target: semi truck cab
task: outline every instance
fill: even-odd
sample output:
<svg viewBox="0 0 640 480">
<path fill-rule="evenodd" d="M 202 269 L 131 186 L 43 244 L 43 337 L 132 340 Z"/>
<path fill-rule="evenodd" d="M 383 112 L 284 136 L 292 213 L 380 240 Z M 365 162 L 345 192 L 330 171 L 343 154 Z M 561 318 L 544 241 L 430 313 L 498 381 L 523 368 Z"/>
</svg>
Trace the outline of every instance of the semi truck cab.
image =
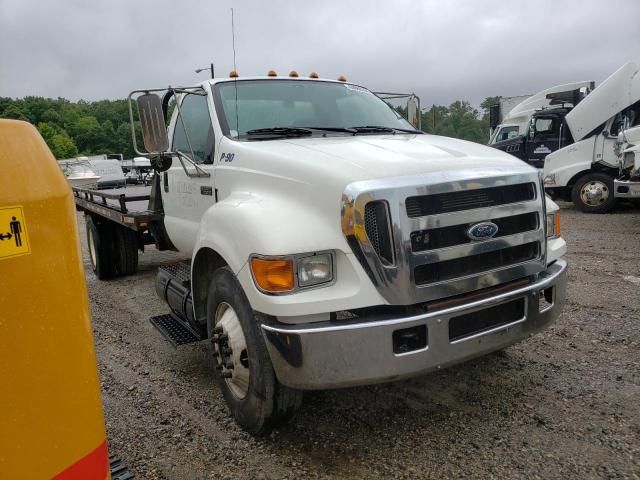
<svg viewBox="0 0 640 480">
<path fill-rule="evenodd" d="M 561 107 L 538 111 L 532 115 L 524 135 L 511 136 L 511 138 L 494 142 L 491 146 L 509 153 L 526 162 L 536 168 L 543 168 L 546 156 L 556 150 L 574 142 L 565 121 L 565 115 L 571 111 L 571 107 Z"/>
</svg>

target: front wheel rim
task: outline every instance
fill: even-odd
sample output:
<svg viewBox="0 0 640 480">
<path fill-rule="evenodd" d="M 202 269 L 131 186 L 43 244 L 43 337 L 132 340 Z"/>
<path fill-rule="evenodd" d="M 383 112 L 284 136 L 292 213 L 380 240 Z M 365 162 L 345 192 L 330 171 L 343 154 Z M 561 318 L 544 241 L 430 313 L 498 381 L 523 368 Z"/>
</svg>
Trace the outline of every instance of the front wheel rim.
<svg viewBox="0 0 640 480">
<path fill-rule="evenodd" d="M 595 180 L 592 180 L 585 183 L 582 187 L 580 193 L 580 198 L 585 205 L 592 207 L 598 206 L 603 204 L 609 199 L 609 187 L 603 182 Z"/>
<path fill-rule="evenodd" d="M 220 372 L 233 396 L 240 400 L 244 399 L 248 394 L 250 375 L 247 344 L 240 321 L 233 307 L 225 302 L 221 302 L 216 309 L 214 334 L 212 338 L 214 351 Z"/>
</svg>

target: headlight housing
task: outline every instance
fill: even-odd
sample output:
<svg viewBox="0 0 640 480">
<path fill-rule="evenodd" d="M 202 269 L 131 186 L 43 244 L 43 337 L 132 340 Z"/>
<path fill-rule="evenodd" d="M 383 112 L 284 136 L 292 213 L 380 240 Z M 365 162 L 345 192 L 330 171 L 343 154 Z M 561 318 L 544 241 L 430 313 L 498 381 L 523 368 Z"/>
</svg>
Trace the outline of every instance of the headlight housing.
<svg viewBox="0 0 640 480">
<path fill-rule="evenodd" d="M 293 293 L 300 290 L 330 285 L 335 281 L 334 266 L 334 254 L 330 251 L 312 253 L 287 256 L 274 256 L 252 255 L 249 261 L 254 282 L 260 291 L 264 293 L 277 295 Z"/>
<path fill-rule="evenodd" d="M 553 213 L 548 213 L 546 216 L 546 235 L 548 239 L 560 237 L 561 230 L 560 223 L 560 213 L 561 212 L 557 211 Z"/>
<path fill-rule="evenodd" d="M 307 257 L 299 258 L 297 263 L 298 281 L 298 286 L 301 288 L 327 283 L 333 281 L 333 264 L 332 255 L 327 253 Z"/>
</svg>

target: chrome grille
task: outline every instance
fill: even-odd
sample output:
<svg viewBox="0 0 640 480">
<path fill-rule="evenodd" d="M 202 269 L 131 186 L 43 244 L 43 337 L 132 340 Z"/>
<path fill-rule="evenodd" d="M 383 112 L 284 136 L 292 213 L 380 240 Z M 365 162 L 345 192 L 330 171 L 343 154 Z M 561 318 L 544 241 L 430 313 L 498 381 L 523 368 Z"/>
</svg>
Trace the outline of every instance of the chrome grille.
<svg viewBox="0 0 640 480">
<path fill-rule="evenodd" d="M 524 164 L 505 168 L 482 168 L 433 173 L 426 175 L 357 182 L 348 186 L 343 195 L 342 216 L 343 231 L 356 256 L 382 296 L 392 305 L 409 305 L 457 295 L 502 284 L 539 273 L 545 269 L 546 244 L 544 214 L 544 200 L 537 171 Z M 466 232 L 472 225 L 489 220 L 499 226 L 495 237 L 481 241 L 471 240 Z M 382 231 L 389 235 L 387 244 L 382 239 Z"/>
<path fill-rule="evenodd" d="M 473 241 L 467 234 L 468 230 L 474 223 L 465 223 L 460 225 L 456 225 L 428 230 L 423 230 L 411 233 L 411 247 L 413 252 L 418 252 L 448 247 L 458 245 L 472 243 Z M 531 212 L 508 217 L 496 218 L 490 219 L 498 228 L 498 233 L 492 238 L 498 238 L 528 231 L 536 230 L 540 225 L 537 212 Z"/>
<path fill-rule="evenodd" d="M 409 197 L 406 201 L 406 209 L 408 217 L 415 217 L 466 210 L 533 200 L 536 194 L 535 182 L 527 183 L 464 191 L 460 191 Z"/>
<path fill-rule="evenodd" d="M 424 285 L 475 274 L 536 259 L 539 254 L 539 242 L 532 242 L 524 244 L 484 253 L 474 254 L 433 264 L 425 264 L 417 266 L 414 271 L 414 277 L 417 285 Z"/>
</svg>

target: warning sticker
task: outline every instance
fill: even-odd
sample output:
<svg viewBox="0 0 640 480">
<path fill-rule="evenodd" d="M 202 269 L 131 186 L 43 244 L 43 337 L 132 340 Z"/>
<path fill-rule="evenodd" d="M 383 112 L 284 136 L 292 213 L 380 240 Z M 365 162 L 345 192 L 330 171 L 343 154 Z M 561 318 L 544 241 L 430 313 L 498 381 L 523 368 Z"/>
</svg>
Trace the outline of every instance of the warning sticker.
<svg viewBox="0 0 640 480">
<path fill-rule="evenodd" d="M 0 207 L 0 259 L 13 257 L 30 253 L 27 229 L 23 210 L 21 206 L 13 206 L 9 207 Z"/>
</svg>

